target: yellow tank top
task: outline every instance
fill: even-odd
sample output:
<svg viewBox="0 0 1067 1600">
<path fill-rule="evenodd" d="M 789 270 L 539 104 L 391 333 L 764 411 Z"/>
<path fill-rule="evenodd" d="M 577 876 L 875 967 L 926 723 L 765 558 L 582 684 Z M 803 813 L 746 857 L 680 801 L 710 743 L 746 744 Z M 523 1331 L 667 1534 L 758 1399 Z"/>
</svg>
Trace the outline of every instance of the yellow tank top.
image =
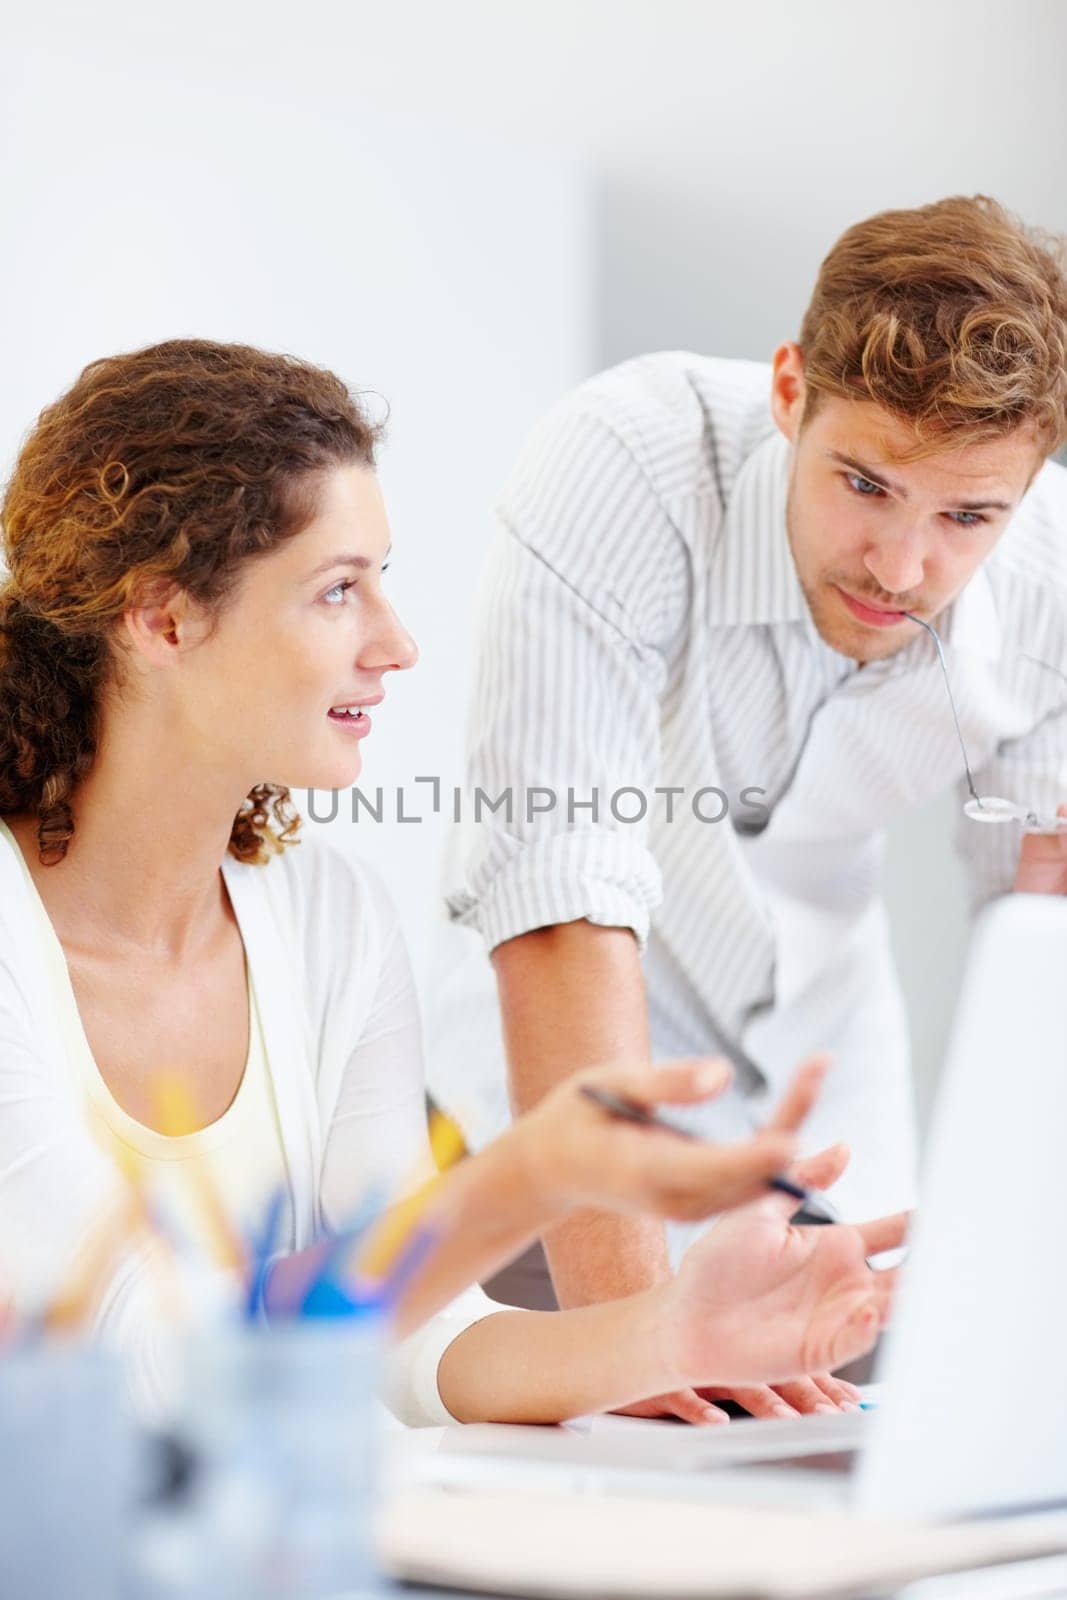
<svg viewBox="0 0 1067 1600">
<path fill-rule="evenodd" d="M 83 1028 L 65 956 L 18 843 L 1 818 L 0 827 L 21 864 L 42 943 L 73 1089 L 83 1097 L 92 1131 L 114 1155 L 123 1147 L 140 1157 L 149 1195 L 164 1218 L 203 1248 L 211 1236 L 204 1216 L 204 1179 L 217 1191 L 232 1226 L 246 1242 L 260 1227 L 272 1194 L 282 1185 L 288 1197 L 288 1177 L 280 1126 L 252 976 L 246 960 L 249 1019 L 249 1049 L 243 1074 L 232 1102 L 214 1122 L 196 1131 L 170 1136 L 149 1128 L 132 1117 L 117 1103 L 99 1071 Z"/>
</svg>

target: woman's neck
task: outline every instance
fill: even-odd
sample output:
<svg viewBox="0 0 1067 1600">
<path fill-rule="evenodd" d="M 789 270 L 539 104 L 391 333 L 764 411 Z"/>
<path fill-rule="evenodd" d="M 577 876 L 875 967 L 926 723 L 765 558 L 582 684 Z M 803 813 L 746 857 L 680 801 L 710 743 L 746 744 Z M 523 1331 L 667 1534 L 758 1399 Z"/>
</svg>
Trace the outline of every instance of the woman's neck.
<svg viewBox="0 0 1067 1600">
<path fill-rule="evenodd" d="M 36 818 L 8 818 L 39 891 L 62 942 L 179 960 L 193 959 L 218 938 L 221 923 L 233 916 L 220 872 L 237 810 L 252 784 L 243 789 L 232 773 L 216 771 L 137 716 L 109 720 L 91 770 L 70 799 L 75 831 L 62 861 L 51 867 L 39 863 Z"/>
</svg>

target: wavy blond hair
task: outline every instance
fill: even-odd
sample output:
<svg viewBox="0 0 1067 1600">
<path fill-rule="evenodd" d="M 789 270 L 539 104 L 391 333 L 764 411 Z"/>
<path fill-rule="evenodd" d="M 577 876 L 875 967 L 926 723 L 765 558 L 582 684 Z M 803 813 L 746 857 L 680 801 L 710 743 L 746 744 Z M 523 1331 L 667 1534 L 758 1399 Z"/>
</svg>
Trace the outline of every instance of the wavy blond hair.
<svg viewBox="0 0 1067 1600">
<path fill-rule="evenodd" d="M 372 467 L 379 431 L 336 375 L 290 356 L 203 340 L 177 340 L 91 363 L 67 392 L 43 411 L 19 453 L 0 511 L 4 559 L 11 575 L 0 589 L 0 815 L 29 813 L 37 817 L 39 858 L 46 866 L 62 860 L 76 829 L 71 797 L 95 758 L 103 691 L 115 677 L 117 658 L 109 641 L 124 612 L 159 581 L 180 586 L 213 617 L 221 613 L 245 563 L 299 532 L 313 516 L 321 472 L 352 460 Z M 234 818 L 228 849 L 239 860 L 261 862 L 293 841 L 300 823 L 286 788 L 263 782 L 252 789 Z"/>
<path fill-rule="evenodd" d="M 810 416 L 824 394 L 873 401 L 912 423 L 919 440 L 908 458 L 1030 427 L 1043 454 L 1052 454 L 1067 438 L 1067 283 L 1063 240 L 1028 227 L 988 196 L 950 198 L 914 209 L 884 211 L 846 230 L 824 260 L 799 333 Z"/>
</svg>

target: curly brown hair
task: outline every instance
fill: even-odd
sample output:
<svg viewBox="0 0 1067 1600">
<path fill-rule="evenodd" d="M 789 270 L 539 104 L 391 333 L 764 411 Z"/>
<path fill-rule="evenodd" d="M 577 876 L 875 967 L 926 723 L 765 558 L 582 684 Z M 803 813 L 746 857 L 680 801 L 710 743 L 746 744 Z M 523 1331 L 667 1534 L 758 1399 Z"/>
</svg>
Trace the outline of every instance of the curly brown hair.
<svg viewBox="0 0 1067 1600">
<path fill-rule="evenodd" d="M 873 401 L 911 421 L 919 440 L 907 459 L 1031 426 L 1044 453 L 1051 454 L 1067 439 L 1067 285 L 1063 240 L 1028 227 L 988 196 L 954 197 L 914 209 L 884 211 L 846 230 L 824 260 L 799 334 L 810 416 L 823 394 Z"/>
<path fill-rule="evenodd" d="M 42 412 L 19 453 L 0 511 L 4 557 L 11 576 L 0 590 L 0 815 L 35 814 L 41 864 L 62 861 L 75 830 L 71 796 L 94 762 L 103 691 L 118 679 L 119 659 L 109 640 L 123 614 L 161 582 L 177 585 L 217 621 L 245 563 L 302 530 L 314 515 L 319 477 L 329 467 L 354 462 L 372 466 L 381 431 L 335 374 L 295 358 L 238 344 L 178 339 L 91 363 L 68 391 Z M 292 841 L 300 822 L 285 787 L 264 783 L 254 786 L 234 818 L 228 849 L 239 860 L 261 862 Z"/>
</svg>

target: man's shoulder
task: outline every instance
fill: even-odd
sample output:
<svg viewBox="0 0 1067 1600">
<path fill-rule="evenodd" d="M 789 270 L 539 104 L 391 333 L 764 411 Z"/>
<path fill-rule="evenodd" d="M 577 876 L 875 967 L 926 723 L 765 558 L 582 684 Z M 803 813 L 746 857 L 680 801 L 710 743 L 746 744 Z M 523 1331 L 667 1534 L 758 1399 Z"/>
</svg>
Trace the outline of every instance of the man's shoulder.
<svg viewBox="0 0 1067 1600">
<path fill-rule="evenodd" d="M 770 366 L 764 363 L 707 356 L 685 351 L 664 351 L 631 358 L 586 380 L 562 399 L 544 419 L 553 430 L 585 422 L 609 431 L 639 463 L 664 493 L 716 488 L 731 480 L 739 462 L 769 430 Z"/>
<path fill-rule="evenodd" d="M 694 407 L 727 415 L 767 403 L 772 369 L 767 363 L 710 356 L 689 351 L 673 350 L 645 353 L 602 370 L 572 390 L 562 403 L 600 414 L 616 413 L 623 418 L 641 417 L 645 411 L 682 418 L 692 415 Z"/>
<path fill-rule="evenodd" d="M 1050 460 L 1040 470 L 991 558 L 991 570 L 1024 585 L 1035 586 L 1046 592 L 1051 591 L 1067 603 L 1067 467 Z"/>
</svg>

